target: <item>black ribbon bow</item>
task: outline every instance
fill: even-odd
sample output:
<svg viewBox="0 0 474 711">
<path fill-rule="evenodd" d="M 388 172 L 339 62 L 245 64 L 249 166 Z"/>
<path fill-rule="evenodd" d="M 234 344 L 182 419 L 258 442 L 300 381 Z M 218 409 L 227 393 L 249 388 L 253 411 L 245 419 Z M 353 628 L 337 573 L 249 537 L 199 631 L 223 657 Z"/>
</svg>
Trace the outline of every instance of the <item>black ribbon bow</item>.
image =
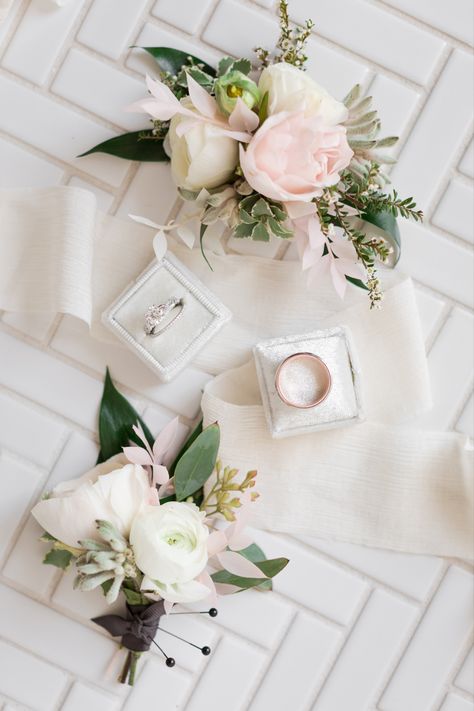
<svg viewBox="0 0 474 711">
<path fill-rule="evenodd" d="M 126 610 L 127 614 L 126 618 L 116 615 L 106 615 L 98 617 L 92 619 L 92 621 L 104 628 L 114 637 L 121 636 L 122 645 L 126 648 L 133 651 L 142 652 L 148 651 L 157 632 L 161 616 L 165 614 L 164 607 L 164 601 L 161 600 L 149 605 L 126 605 Z"/>
</svg>

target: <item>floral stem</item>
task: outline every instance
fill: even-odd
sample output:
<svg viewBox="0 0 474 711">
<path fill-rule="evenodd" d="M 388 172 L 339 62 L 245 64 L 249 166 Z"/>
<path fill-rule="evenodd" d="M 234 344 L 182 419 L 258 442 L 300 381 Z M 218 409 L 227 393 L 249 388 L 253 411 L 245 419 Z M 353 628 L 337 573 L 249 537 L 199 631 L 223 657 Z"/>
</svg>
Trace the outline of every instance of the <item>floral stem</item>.
<svg viewBox="0 0 474 711">
<path fill-rule="evenodd" d="M 139 652 L 131 652 L 131 660 L 128 678 L 128 685 L 132 686 L 134 685 L 135 677 L 138 661 L 141 655 Z"/>
<path fill-rule="evenodd" d="M 119 676 L 119 682 L 123 684 L 127 683 L 127 678 L 130 670 L 131 664 L 131 659 L 132 653 L 129 651 L 126 658 L 125 663 L 120 675 Z"/>
</svg>

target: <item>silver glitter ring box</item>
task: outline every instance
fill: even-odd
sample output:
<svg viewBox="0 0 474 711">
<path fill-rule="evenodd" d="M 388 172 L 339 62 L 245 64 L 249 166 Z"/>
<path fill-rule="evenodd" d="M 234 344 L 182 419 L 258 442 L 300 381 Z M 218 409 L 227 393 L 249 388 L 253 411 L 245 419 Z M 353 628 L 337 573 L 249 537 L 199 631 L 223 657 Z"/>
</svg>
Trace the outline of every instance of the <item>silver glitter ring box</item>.
<svg viewBox="0 0 474 711">
<path fill-rule="evenodd" d="M 195 356 L 231 317 L 231 313 L 204 284 L 177 259 L 169 253 L 160 261 L 155 261 L 128 287 L 102 315 L 103 324 L 136 353 L 158 376 L 162 381 L 167 382 L 174 378 Z M 151 337 L 145 333 L 144 322 L 146 313 L 150 306 L 164 304 L 172 300 L 182 300 L 182 312 L 157 337 Z"/>
<path fill-rule="evenodd" d="M 265 414 L 272 438 L 283 438 L 358 423 L 364 419 L 361 397 L 360 372 L 353 343 L 348 328 L 339 326 L 306 334 L 271 339 L 258 343 L 254 349 L 256 368 Z M 313 355 L 325 365 L 330 375 L 330 387 L 326 395 L 313 407 L 304 404 L 307 398 L 311 402 L 311 393 L 305 392 L 314 387 L 314 378 L 305 372 L 304 368 L 293 368 L 287 372 L 286 377 L 292 380 L 278 386 L 277 379 L 281 373 L 281 364 L 296 354 Z M 282 386 L 302 403 L 300 407 L 285 401 L 281 394 Z"/>
</svg>

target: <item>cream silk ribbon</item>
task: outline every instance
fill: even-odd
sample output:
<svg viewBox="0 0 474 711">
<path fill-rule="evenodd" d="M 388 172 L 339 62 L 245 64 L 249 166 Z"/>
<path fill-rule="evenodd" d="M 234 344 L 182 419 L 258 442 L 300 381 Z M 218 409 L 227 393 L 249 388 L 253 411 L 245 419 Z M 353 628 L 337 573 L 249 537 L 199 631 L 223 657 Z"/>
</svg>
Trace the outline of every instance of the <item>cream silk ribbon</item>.
<svg viewBox="0 0 474 711">
<path fill-rule="evenodd" d="M 381 312 L 369 312 L 366 294 L 352 288 L 342 303 L 329 285 L 307 290 L 299 263 L 238 256 L 210 256 L 214 271 L 210 271 L 198 251 L 176 246 L 172 250 L 230 309 L 234 317 L 195 359 L 194 365 L 218 376 L 208 385 L 202 403 L 205 422 L 219 420 L 222 430 L 221 459 L 244 470 L 258 468 L 261 498 L 255 506 L 255 523 L 266 529 L 333 538 L 402 551 L 473 558 L 473 499 L 472 454 L 466 447 L 466 438 L 453 433 L 434 433 L 415 428 L 415 418 L 430 407 L 429 381 L 424 346 L 411 281 L 394 273 L 385 274 L 386 295 Z M 55 188 L 0 191 L 0 308 L 9 311 L 69 313 L 89 323 L 93 336 L 116 342 L 100 322 L 101 313 L 153 258 L 151 229 L 99 213 L 92 194 L 76 188 Z M 262 338 L 299 333 L 342 323 L 351 329 L 361 367 L 366 421 L 360 424 L 276 441 L 268 435 L 250 349 Z"/>
</svg>

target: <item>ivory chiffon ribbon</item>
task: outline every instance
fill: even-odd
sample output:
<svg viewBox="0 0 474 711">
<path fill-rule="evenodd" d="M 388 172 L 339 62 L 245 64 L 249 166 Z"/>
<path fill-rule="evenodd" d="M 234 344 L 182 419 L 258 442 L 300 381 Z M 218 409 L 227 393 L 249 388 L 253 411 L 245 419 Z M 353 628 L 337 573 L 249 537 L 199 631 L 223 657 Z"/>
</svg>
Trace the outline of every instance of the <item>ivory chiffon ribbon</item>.
<svg viewBox="0 0 474 711">
<path fill-rule="evenodd" d="M 352 288 L 342 303 L 327 284 L 313 291 L 306 288 L 299 263 L 240 256 L 211 257 L 212 273 L 198 252 L 176 245 L 172 251 L 232 310 L 233 318 L 193 361 L 196 366 L 218 376 L 207 387 L 201 404 L 206 422 L 218 420 L 222 428 L 221 459 L 243 470 L 258 468 L 261 498 L 255 506 L 256 524 L 271 530 L 333 538 L 396 550 L 473 558 L 473 501 L 472 452 L 466 448 L 466 438 L 453 433 L 434 433 L 414 428 L 415 417 L 430 407 L 429 381 L 423 340 L 411 281 L 392 272 L 384 275 L 386 295 L 381 312 L 369 311 L 366 294 Z M 100 322 L 101 313 L 153 258 L 152 233 L 147 227 L 98 213 L 93 195 L 78 188 L 55 188 L 0 191 L 0 308 L 9 311 L 69 313 L 89 323 L 93 336 L 117 343 Z M 250 350 L 262 338 L 299 333 L 340 323 L 350 327 L 360 363 L 366 423 L 277 441 L 268 434 Z"/>
</svg>

